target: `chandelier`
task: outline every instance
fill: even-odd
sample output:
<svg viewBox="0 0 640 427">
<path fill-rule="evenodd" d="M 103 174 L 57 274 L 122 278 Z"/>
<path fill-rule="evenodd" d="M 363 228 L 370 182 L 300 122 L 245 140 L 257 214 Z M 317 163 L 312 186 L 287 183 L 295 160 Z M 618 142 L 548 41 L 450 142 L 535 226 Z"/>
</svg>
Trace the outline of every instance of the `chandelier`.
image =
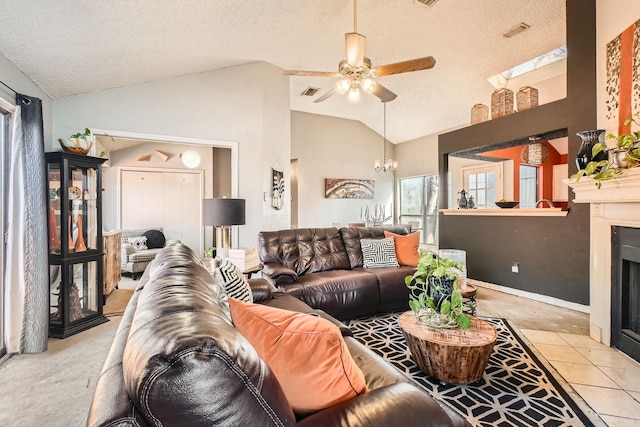
<svg viewBox="0 0 640 427">
<path fill-rule="evenodd" d="M 383 118 L 384 118 L 383 129 L 383 160 L 376 160 L 374 163 L 374 170 L 377 172 L 381 172 L 396 171 L 398 166 L 398 161 L 386 157 L 386 102 L 383 102 L 384 110 L 383 108 L 384 113 Z"/>
</svg>

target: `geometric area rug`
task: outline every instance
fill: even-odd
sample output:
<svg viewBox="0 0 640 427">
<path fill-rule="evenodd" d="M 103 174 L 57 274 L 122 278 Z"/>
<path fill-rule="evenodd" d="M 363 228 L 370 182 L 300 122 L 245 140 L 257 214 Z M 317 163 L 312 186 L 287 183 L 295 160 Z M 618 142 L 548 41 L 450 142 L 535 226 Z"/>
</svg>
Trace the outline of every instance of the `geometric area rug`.
<svg viewBox="0 0 640 427">
<path fill-rule="evenodd" d="M 352 320 L 347 323 L 355 337 L 425 389 L 436 399 L 446 402 L 469 421 L 472 426 L 593 426 L 593 424 L 514 331 L 505 319 L 493 318 L 482 318 L 494 326 L 498 332 L 497 340 L 483 377 L 475 383 L 464 385 L 442 383 L 419 370 L 412 358 L 397 320 L 401 313 L 388 313 L 380 315 Z"/>
</svg>

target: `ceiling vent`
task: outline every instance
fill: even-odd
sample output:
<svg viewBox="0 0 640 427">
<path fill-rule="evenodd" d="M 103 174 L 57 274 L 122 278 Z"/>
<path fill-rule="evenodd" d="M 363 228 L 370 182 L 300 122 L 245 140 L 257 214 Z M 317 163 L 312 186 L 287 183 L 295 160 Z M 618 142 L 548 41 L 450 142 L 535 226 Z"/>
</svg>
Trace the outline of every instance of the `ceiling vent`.
<svg viewBox="0 0 640 427">
<path fill-rule="evenodd" d="M 321 89 L 313 87 L 312 87 L 308 87 L 300 94 L 303 96 L 313 96 Z"/>
<path fill-rule="evenodd" d="M 424 5 L 429 7 L 434 5 L 438 0 L 414 0 L 415 2 L 416 3 Z"/>
<path fill-rule="evenodd" d="M 520 23 L 510 28 L 504 32 L 502 34 L 503 37 L 508 38 L 512 37 L 516 35 L 525 31 L 531 27 L 527 24 L 523 22 Z"/>
</svg>

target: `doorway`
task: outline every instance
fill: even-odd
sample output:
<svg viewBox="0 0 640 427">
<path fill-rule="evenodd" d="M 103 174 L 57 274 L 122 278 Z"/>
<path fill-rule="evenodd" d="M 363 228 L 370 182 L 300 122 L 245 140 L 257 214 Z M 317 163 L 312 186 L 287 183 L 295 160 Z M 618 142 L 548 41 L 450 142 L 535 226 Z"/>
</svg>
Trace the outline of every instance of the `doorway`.
<svg viewBox="0 0 640 427">
<path fill-rule="evenodd" d="M 204 182 L 203 171 L 193 171 L 124 167 L 120 169 L 119 184 L 120 219 L 119 224 L 121 229 L 139 229 L 160 226 L 168 239 L 179 240 L 199 254 L 203 253 L 204 247 L 202 227 L 202 200 L 204 196 Z"/>
<path fill-rule="evenodd" d="M 172 162 L 179 162 L 178 166 L 174 163 L 173 168 L 184 167 L 180 153 L 169 154 L 169 146 L 182 146 L 185 150 L 210 148 L 215 152 L 224 153 L 213 158 L 213 166 L 209 165 L 205 167 L 204 163 L 190 171 L 213 169 L 224 171 L 221 177 L 216 176 L 211 185 L 211 177 L 205 177 L 205 183 L 201 198 L 216 197 L 238 197 L 239 165 L 238 155 L 239 149 L 237 142 L 188 138 L 181 137 L 97 129 L 91 129 L 92 133 L 107 144 L 107 150 L 113 141 L 124 141 L 133 146 L 146 144 L 147 148 L 143 156 L 136 156 L 122 167 L 132 169 L 137 167 L 154 168 L 160 170 L 170 170 Z M 120 207 L 115 205 L 121 202 L 118 193 L 120 186 L 119 182 L 120 176 L 118 162 L 111 161 L 109 171 L 103 175 L 103 184 L 106 189 L 104 201 L 107 197 L 112 201 L 111 205 L 105 203 L 104 214 L 106 218 L 103 222 L 106 229 L 122 228 Z M 213 245 L 210 237 L 214 234 L 211 230 L 207 230 L 201 225 L 200 214 L 200 209 L 197 210 L 198 218 L 190 221 L 196 221 L 203 248 Z M 232 230 L 234 240 L 238 240 L 238 231 L 236 226 Z M 163 163 L 158 163 L 160 158 L 164 159 Z M 168 153 L 169 161 L 165 160 Z M 182 168 L 183 172 L 190 170 Z M 192 248 L 198 251 L 198 246 Z M 112 154 L 111 159 L 117 157 Z M 163 143 L 167 149 L 162 148 Z"/>
</svg>

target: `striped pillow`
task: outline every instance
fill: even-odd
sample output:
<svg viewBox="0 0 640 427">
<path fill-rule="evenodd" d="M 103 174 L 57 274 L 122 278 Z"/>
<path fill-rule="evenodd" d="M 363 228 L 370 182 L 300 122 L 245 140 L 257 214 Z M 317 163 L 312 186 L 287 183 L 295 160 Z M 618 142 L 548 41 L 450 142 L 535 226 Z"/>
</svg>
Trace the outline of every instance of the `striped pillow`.
<svg viewBox="0 0 640 427">
<path fill-rule="evenodd" d="M 396 256 L 394 238 L 389 236 L 388 238 L 378 239 L 361 239 L 361 247 L 363 255 L 363 267 L 366 268 L 389 267 L 399 267 L 398 261 Z"/>
<path fill-rule="evenodd" d="M 218 282 L 222 283 L 229 298 L 235 298 L 248 303 L 252 303 L 253 301 L 252 291 L 249 285 L 241 271 L 228 259 L 224 259 L 219 267 L 214 270 L 213 276 Z"/>
</svg>

